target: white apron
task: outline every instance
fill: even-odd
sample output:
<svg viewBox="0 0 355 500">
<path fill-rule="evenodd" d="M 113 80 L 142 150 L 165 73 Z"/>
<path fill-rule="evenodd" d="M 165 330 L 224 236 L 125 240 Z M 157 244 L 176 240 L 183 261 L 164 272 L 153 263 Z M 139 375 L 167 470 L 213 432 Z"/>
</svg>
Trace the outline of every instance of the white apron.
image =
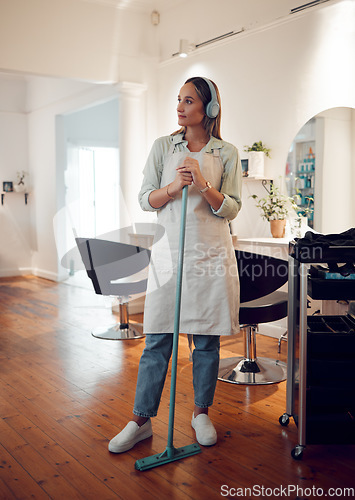
<svg viewBox="0 0 355 500">
<path fill-rule="evenodd" d="M 180 333 L 212 335 L 229 335 L 239 332 L 238 312 L 239 308 L 239 280 L 235 254 L 230 234 L 228 221 L 213 214 L 210 206 L 195 186 L 191 185 L 188 190 L 185 244 L 180 323 Z M 161 239 L 161 232 L 153 244 L 144 313 L 144 333 L 173 333 L 174 329 L 177 266 L 182 196 L 182 192 L 158 211 L 158 223 L 165 228 L 165 235 Z M 176 178 L 176 169 L 187 155 L 198 160 L 202 174 L 216 189 L 220 190 L 223 167 L 217 148 L 213 153 L 197 152 L 175 152 L 172 144 L 165 161 L 160 186 L 166 186 Z"/>
</svg>

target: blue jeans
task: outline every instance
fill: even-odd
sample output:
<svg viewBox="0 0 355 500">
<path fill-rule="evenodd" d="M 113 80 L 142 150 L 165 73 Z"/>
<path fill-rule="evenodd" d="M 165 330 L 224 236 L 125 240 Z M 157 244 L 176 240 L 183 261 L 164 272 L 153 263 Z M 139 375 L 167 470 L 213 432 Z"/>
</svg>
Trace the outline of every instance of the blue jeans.
<svg viewBox="0 0 355 500">
<path fill-rule="evenodd" d="M 141 356 L 138 373 L 135 401 L 134 406 L 133 413 L 138 416 L 145 417 L 155 417 L 157 413 L 171 355 L 173 343 L 173 334 L 170 333 L 166 334 L 146 334 L 146 346 Z M 195 346 L 192 357 L 193 363 L 193 384 L 195 399 L 195 405 L 201 408 L 212 406 L 218 376 L 220 337 L 209 335 L 193 335 L 193 341 Z"/>
</svg>

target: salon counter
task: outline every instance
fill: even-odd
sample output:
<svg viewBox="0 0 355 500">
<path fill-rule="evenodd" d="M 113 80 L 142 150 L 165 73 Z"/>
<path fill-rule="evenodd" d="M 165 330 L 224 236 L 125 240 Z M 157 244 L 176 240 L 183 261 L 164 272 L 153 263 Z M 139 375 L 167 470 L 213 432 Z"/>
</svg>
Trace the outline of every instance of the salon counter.
<svg viewBox="0 0 355 500">
<path fill-rule="evenodd" d="M 284 260 L 288 260 L 288 249 L 291 238 L 270 238 L 264 237 L 262 238 L 234 238 L 234 247 L 238 250 L 243 251 L 247 251 L 253 253 L 270 256 Z"/>
</svg>

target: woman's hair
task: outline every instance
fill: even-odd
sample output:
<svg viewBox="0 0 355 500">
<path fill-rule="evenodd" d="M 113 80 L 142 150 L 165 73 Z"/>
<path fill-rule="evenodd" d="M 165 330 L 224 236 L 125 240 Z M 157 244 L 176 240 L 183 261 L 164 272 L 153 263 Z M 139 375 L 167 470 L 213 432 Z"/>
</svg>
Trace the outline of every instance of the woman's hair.
<svg viewBox="0 0 355 500">
<path fill-rule="evenodd" d="M 217 85 L 211 80 L 210 80 L 215 89 L 218 102 L 220 106 L 220 110 L 216 118 L 209 118 L 206 114 L 202 124 L 207 133 L 211 136 L 221 139 L 220 127 L 221 121 L 221 104 L 219 91 Z M 205 109 L 207 105 L 212 99 L 210 88 L 204 78 L 198 77 L 193 77 L 186 80 L 185 84 L 188 83 L 192 83 L 194 86 L 197 94 L 202 101 Z M 181 128 L 172 134 L 170 135 L 176 135 L 180 133 L 185 133 L 185 127 L 181 127 Z"/>
</svg>

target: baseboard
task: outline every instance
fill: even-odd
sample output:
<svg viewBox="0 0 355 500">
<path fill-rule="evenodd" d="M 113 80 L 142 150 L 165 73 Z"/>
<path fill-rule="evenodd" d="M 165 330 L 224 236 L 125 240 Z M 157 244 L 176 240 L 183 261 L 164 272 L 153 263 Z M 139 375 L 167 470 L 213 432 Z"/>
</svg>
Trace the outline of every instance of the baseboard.
<svg viewBox="0 0 355 500">
<path fill-rule="evenodd" d="M 52 281 L 57 282 L 63 281 L 68 275 L 61 276 L 56 273 L 48 271 L 41 269 L 29 267 L 24 267 L 22 268 L 4 269 L 0 269 L 0 278 L 6 278 L 11 277 L 31 275 L 42 278 Z"/>
<path fill-rule="evenodd" d="M 260 334 L 271 337 L 279 339 L 281 335 L 283 335 L 287 330 L 287 323 L 286 318 L 282 320 L 279 320 L 278 322 L 259 324 L 259 329 L 257 333 Z"/>
<path fill-rule="evenodd" d="M 0 269 L 0 277 L 3 278 L 29 275 L 33 274 L 32 272 L 32 268 L 15 268 L 11 269 Z"/>
<path fill-rule="evenodd" d="M 37 277 L 43 278 L 48 280 L 58 282 L 62 281 L 62 278 L 56 273 L 40 269 L 36 268 L 34 268 L 33 267 L 31 275 L 32 274 Z"/>
</svg>

